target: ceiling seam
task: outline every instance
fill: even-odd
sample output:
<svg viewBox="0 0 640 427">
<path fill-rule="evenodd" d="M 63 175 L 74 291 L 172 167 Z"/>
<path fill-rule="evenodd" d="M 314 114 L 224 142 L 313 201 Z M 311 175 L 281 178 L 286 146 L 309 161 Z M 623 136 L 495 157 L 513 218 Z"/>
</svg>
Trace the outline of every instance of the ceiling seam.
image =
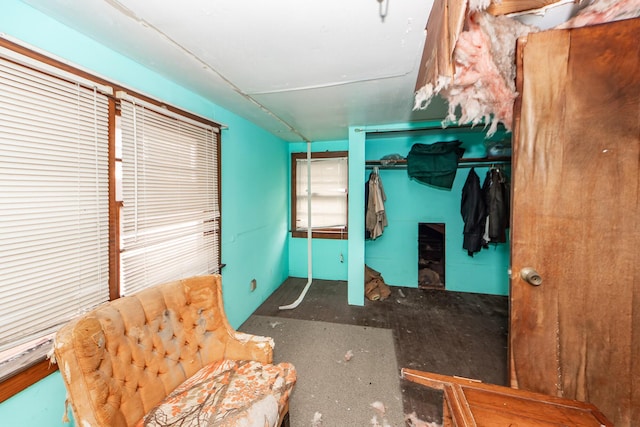
<svg viewBox="0 0 640 427">
<path fill-rule="evenodd" d="M 322 84 L 295 87 L 263 91 L 253 91 L 249 93 L 252 95 L 263 95 L 283 93 L 299 91 L 321 89 L 341 86 L 372 81 L 376 81 L 396 78 L 405 77 L 413 73 L 415 68 L 402 73 L 391 75 L 378 77 L 374 77 L 362 79 L 357 79 L 341 82 L 334 82 Z"/>
<path fill-rule="evenodd" d="M 421 60 L 421 56 L 417 56 L 415 59 L 411 69 L 402 73 L 379 77 L 375 77 L 363 79 L 358 79 L 342 82 L 336 82 L 316 85 L 302 86 L 291 88 L 278 89 L 269 91 L 254 91 L 250 92 L 250 95 L 265 95 L 291 92 L 309 90 L 319 89 L 342 86 L 357 83 L 362 83 L 371 81 L 391 79 L 396 78 L 409 76 L 410 74 L 414 73 L 417 67 L 419 67 Z M 422 52 L 426 36 L 426 28 L 423 32 L 424 36 L 419 51 Z"/>
<path fill-rule="evenodd" d="M 205 69 L 214 73 L 228 85 L 232 89 L 241 96 L 256 106 L 261 110 L 285 126 L 291 132 L 299 136 L 304 142 L 312 142 L 287 122 L 274 113 L 269 109 L 240 88 L 218 71 L 202 60 L 196 55 L 149 22 L 139 17 L 130 9 L 123 5 L 118 0 L 106 0 L 106 2 L 119 11 L 130 18 L 153 30 L 163 37 L 179 49 L 201 64 Z"/>
</svg>

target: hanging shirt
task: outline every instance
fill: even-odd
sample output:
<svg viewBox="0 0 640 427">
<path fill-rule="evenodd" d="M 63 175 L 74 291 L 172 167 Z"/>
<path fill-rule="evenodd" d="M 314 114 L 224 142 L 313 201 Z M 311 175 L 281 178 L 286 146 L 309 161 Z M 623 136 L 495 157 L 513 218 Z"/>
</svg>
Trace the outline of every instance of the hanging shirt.
<svg viewBox="0 0 640 427">
<path fill-rule="evenodd" d="M 366 215 L 365 218 L 365 225 L 371 239 L 375 239 L 383 234 L 384 227 L 388 226 L 384 204 L 386 197 L 382 183 L 378 174 L 375 171 L 370 174 L 369 181 L 369 186 Z"/>
</svg>

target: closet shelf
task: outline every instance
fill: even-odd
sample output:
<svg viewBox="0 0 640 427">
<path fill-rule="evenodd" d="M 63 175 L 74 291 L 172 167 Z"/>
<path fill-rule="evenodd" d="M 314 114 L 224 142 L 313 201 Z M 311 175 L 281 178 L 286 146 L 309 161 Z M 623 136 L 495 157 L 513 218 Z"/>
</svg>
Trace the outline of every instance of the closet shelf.
<svg viewBox="0 0 640 427">
<path fill-rule="evenodd" d="M 502 165 L 511 163 L 511 156 L 497 156 L 495 157 L 469 158 L 461 158 L 458 163 L 458 168 L 483 167 L 497 164 Z M 407 165 L 406 157 L 405 159 L 379 160 L 365 160 L 365 168 L 370 169 L 377 166 L 380 169 L 406 169 Z"/>
</svg>

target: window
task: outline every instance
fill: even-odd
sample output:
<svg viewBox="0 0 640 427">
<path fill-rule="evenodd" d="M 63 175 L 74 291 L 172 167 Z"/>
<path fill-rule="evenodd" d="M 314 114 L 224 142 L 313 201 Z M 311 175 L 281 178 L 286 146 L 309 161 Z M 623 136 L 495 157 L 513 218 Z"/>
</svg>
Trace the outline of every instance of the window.
<svg viewBox="0 0 640 427">
<path fill-rule="evenodd" d="M 311 193 L 311 221 L 312 237 L 319 238 L 347 239 L 348 223 L 347 213 L 348 199 L 348 154 L 345 150 L 340 152 L 332 152 L 312 153 L 311 160 L 311 181 L 310 185 Z M 309 226 L 308 212 L 309 194 L 307 159 L 307 153 L 292 153 L 292 168 L 292 236 L 297 237 L 307 237 L 307 230 Z"/>
<path fill-rule="evenodd" d="M 155 284 L 192 275 L 219 272 L 220 258 L 220 221 L 219 124 L 134 93 L 28 49 L 0 37 L 0 237 L 0 397 L 1 402 L 54 371 L 45 357 L 57 329 L 72 318 L 104 302 Z"/>
<path fill-rule="evenodd" d="M 122 158 L 122 191 L 123 197 L 121 243 L 121 295 L 130 294 L 149 286 L 186 277 L 219 272 L 220 212 L 218 194 L 217 128 L 174 114 L 138 99 L 126 96 L 121 102 Z"/>
<path fill-rule="evenodd" d="M 109 100 L 107 94 L 111 89 L 50 68 L 45 64 L 34 64 L 32 59 L 0 47 L 0 212 L 0 234 L 2 241 L 0 248 L 0 361 L 1 382 L 6 375 L 43 356 L 49 350 L 53 333 L 63 324 L 77 315 L 109 299 L 109 203 L 108 194 Z"/>
</svg>

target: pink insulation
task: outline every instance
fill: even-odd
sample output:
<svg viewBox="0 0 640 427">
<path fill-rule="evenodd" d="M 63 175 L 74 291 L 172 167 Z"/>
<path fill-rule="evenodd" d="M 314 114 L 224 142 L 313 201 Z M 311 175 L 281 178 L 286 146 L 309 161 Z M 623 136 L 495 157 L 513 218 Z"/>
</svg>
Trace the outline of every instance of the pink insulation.
<svg viewBox="0 0 640 427">
<path fill-rule="evenodd" d="M 556 28 L 574 28 L 614 21 L 633 18 L 640 16 L 640 0 L 594 0 L 588 6 L 581 10 L 575 17 L 560 25 Z"/>
<path fill-rule="evenodd" d="M 490 0 L 468 0 L 467 3 L 468 10 L 471 12 L 486 10 L 491 4 L 493 2 Z"/>
<path fill-rule="evenodd" d="M 517 38 L 530 32 L 535 29 L 505 16 L 495 17 L 485 12 L 476 12 L 469 15 L 467 22 L 467 29 L 460 34 L 454 51 L 455 73 L 453 80 L 448 86 L 442 89 L 441 93 L 449 103 L 449 112 L 445 121 L 477 124 L 482 123 L 491 124 L 486 135 L 491 136 L 496 130 L 499 122 L 503 123 L 506 129 L 511 129 L 513 114 L 513 104 L 517 94 L 515 88 L 515 50 Z M 456 117 L 456 111 L 459 106 L 460 116 Z"/>
<path fill-rule="evenodd" d="M 503 15 L 496 17 L 482 10 L 490 4 L 492 0 L 468 0 L 465 28 L 458 36 L 452 58 L 455 71 L 453 77 L 446 75 L 439 75 L 432 81 L 427 81 L 415 94 L 415 109 L 423 109 L 427 107 L 434 96 L 440 94 L 448 103 L 449 107 L 447 116 L 443 122 L 443 126 L 452 123 L 484 124 L 489 127 L 487 137 L 491 136 L 497 129 L 498 123 L 502 123 L 508 131 L 512 129 L 513 107 L 517 95 L 515 87 L 515 56 L 516 42 L 518 38 L 539 29 Z M 582 8 L 575 17 L 555 28 L 574 28 L 640 16 L 640 0 L 585 0 L 579 2 Z"/>
</svg>

